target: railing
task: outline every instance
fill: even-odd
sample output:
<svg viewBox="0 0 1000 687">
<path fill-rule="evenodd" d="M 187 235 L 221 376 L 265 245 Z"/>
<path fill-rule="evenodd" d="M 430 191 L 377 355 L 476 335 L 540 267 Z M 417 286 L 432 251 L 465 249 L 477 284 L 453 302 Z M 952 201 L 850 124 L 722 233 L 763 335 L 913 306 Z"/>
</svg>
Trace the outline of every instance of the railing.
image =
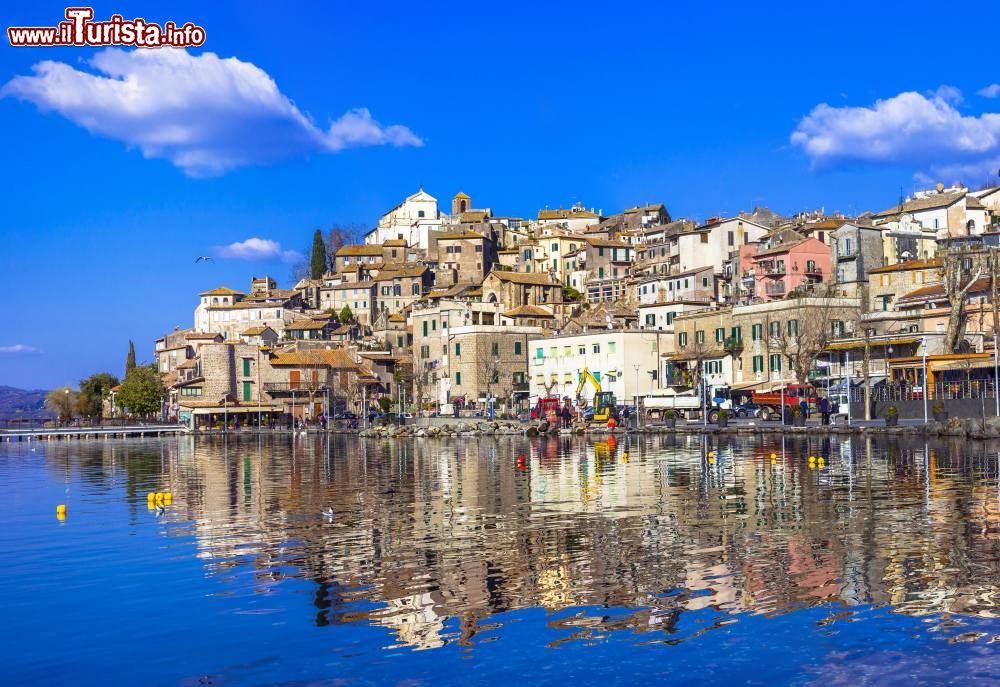
<svg viewBox="0 0 1000 687">
<path fill-rule="evenodd" d="M 779 282 L 777 283 L 769 283 L 765 284 L 765 293 L 772 295 L 781 295 L 785 293 L 785 287 L 783 282 Z"/>
<path fill-rule="evenodd" d="M 297 382 L 266 382 L 262 385 L 265 392 L 290 392 L 305 391 L 310 392 L 327 390 L 328 386 L 326 383 L 304 380 Z"/>
</svg>

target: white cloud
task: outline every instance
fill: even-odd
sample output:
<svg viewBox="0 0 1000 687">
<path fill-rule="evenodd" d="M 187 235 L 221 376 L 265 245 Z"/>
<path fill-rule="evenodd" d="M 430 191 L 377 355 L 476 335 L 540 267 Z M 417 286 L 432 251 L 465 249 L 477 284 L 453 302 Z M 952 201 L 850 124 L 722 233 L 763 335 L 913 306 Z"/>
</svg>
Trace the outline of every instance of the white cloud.
<svg viewBox="0 0 1000 687">
<path fill-rule="evenodd" d="M 1000 156 L 1000 114 L 984 113 L 978 116 L 963 115 L 953 105 L 962 98 L 954 87 L 941 87 L 930 96 L 908 91 L 876 102 L 870 107 L 835 107 L 822 103 L 802 119 L 791 136 L 791 143 L 801 148 L 809 158 L 814 169 L 828 169 L 859 162 L 911 165 L 931 172 L 938 176 L 959 174 L 969 181 L 997 169 L 996 161 Z M 962 177 L 948 177 L 943 181 L 954 181 Z"/>
<path fill-rule="evenodd" d="M 424 142 L 405 125 L 381 126 L 365 108 L 350 110 L 323 130 L 281 93 L 273 79 L 256 65 L 233 58 L 222 59 L 212 52 L 193 55 L 182 49 L 163 48 L 154 50 L 108 49 L 98 52 L 87 63 L 96 73 L 80 70 L 64 63 L 46 60 L 33 65 L 33 74 L 14 77 L 0 89 L 0 97 L 12 96 L 33 103 L 43 110 L 52 110 L 92 133 L 138 147 L 146 158 L 165 158 L 192 177 L 215 176 L 245 165 L 267 163 L 316 152 L 336 152 L 351 147 L 383 145 L 420 147 Z"/>
<path fill-rule="evenodd" d="M 253 237 L 240 242 L 235 242 L 225 246 L 216 247 L 216 252 L 220 257 L 237 260 L 252 261 L 280 260 L 286 263 L 293 263 L 303 259 L 302 255 L 296 251 L 289 250 L 285 251 L 278 242 L 272 240 Z"/>
<path fill-rule="evenodd" d="M 987 98 L 997 98 L 1000 94 L 1000 84 L 994 83 L 981 89 L 977 93 L 981 96 Z"/>
<path fill-rule="evenodd" d="M 16 344 L 12 345 L 8 345 L 0 346 L 0 353 L 14 354 L 21 353 L 42 353 L 41 349 L 33 346 L 22 344 Z"/>
</svg>

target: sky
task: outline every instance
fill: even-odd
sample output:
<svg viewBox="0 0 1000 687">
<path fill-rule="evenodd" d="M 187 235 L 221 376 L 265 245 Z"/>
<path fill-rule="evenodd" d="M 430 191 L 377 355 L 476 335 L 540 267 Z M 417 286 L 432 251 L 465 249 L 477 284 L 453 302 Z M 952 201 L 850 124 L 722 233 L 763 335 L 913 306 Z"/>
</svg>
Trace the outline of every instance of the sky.
<svg viewBox="0 0 1000 687">
<path fill-rule="evenodd" d="M 187 50 L 68 47 L 0 47 L 0 194 L 4 211 L 0 268 L 14 302 L 0 334 L 0 384 L 37 389 L 75 383 L 94 372 L 122 373 L 130 338 L 141 361 L 152 361 L 154 339 L 178 326 L 191 327 L 198 293 L 219 285 L 246 290 L 252 275 L 270 274 L 287 287 L 297 255 L 307 253 L 314 228 L 377 222 L 378 216 L 423 186 L 446 210 L 458 190 L 496 214 L 531 217 L 540 209 L 581 203 L 609 214 L 638 203 L 663 202 L 673 216 L 702 219 L 763 205 L 785 214 L 817 208 L 853 213 L 890 207 L 904 194 L 941 182 L 996 183 L 1000 161 L 1000 78 L 995 41 L 979 27 L 998 26 L 1000 6 L 990 3 L 945 12 L 937 3 L 826 3 L 299 3 L 186 3 L 118 3 L 93 7 L 97 21 L 112 15 L 205 27 L 205 45 Z M 65 4 L 6 3 L 3 26 L 53 26 L 64 19 Z"/>
</svg>

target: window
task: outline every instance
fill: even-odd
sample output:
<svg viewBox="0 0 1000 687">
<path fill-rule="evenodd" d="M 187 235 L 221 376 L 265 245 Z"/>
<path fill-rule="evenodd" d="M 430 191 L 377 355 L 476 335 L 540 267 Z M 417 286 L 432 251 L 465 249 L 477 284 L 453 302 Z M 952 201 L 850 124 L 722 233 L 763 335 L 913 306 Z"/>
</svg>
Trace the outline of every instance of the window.
<svg viewBox="0 0 1000 687">
<path fill-rule="evenodd" d="M 725 339 L 725 329 L 722 327 L 720 327 L 715 329 L 715 339 L 717 343 L 722 343 Z"/>
<path fill-rule="evenodd" d="M 202 387 L 183 387 L 181 390 L 181 396 L 202 396 Z"/>
<path fill-rule="evenodd" d="M 769 358 L 769 362 L 770 368 L 772 372 L 781 372 L 781 354 L 772 354 Z"/>
<path fill-rule="evenodd" d="M 420 218 L 424 218 L 425 216 L 425 211 L 423 210 L 419 210 L 418 213 L 418 217 Z"/>
<path fill-rule="evenodd" d="M 753 372 L 764 372 L 764 364 L 763 355 L 753 355 L 752 360 Z"/>
<path fill-rule="evenodd" d="M 536 357 L 539 361 L 544 359 L 544 349 L 540 347 L 536 350 Z"/>
<path fill-rule="evenodd" d="M 882 295 L 878 297 L 880 304 L 880 309 L 883 311 L 889 311 L 891 302 L 891 295 Z"/>
<path fill-rule="evenodd" d="M 592 350 L 594 354 L 599 354 L 600 352 L 600 344 L 596 343 L 594 344 L 593 345 Z"/>
<path fill-rule="evenodd" d="M 608 343 L 608 353 L 611 354 L 615 354 L 616 352 L 616 342 L 612 341 Z"/>
<path fill-rule="evenodd" d="M 429 347 L 430 346 L 424 345 L 422 347 L 421 345 L 420 353 L 421 357 L 426 358 L 430 358 Z"/>
<path fill-rule="evenodd" d="M 680 332 L 678 335 L 678 344 L 682 347 L 686 347 L 688 339 L 688 335 L 687 332 Z"/>
<path fill-rule="evenodd" d="M 454 253 L 458 254 L 462 252 L 462 248 L 459 244 L 459 246 L 455 246 L 454 251 Z"/>
<path fill-rule="evenodd" d="M 806 264 L 806 273 L 813 273 L 817 272 L 815 260 L 809 260 Z"/>
<path fill-rule="evenodd" d="M 581 356 L 586 354 L 586 349 L 585 345 L 580 345 L 582 346 L 579 346 L 578 352 Z"/>
<path fill-rule="evenodd" d="M 751 330 L 751 335 L 752 341 L 757 341 L 761 339 L 762 331 L 762 324 L 753 324 Z"/>
<path fill-rule="evenodd" d="M 789 319 L 787 325 L 787 331 L 789 337 L 797 337 L 798 333 L 797 325 L 798 325 L 797 319 Z"/>
<path fill-rule="evenodd" d="M 551 251 L 554 253 L 558 253 L 559 246 L 558 243 L 552 243 L 551 246 Z"/>
<path fill-rule="evenodd" d="M 781 327 L 779 321 L 771 321 L 770 324 L 770 338 L 780 338 L 781 334 Z"/>
<path fill-rule="evenodd" d="M 522 349 L 522 345 L 520 341 L 514 343 L 514 355 L 521 355 Z"/>
<path fill-rule="evenodd" d="M 836 320 L 831 322 L 832 328 L 832 332 L 833 336 L 838 337 L 844 335 L 844 321 Z"/>
<path fill-rule="evenodd" d="M 732 327 L 730 335 L 733 340 L 737 342 L 742 342 L 742 334 L 741 327 Z"/>
<path fill-rule="evenodd" d="M 702 233 L 700 236 L 700 242 L 704 244 L 706 244 L 709 242 L 709 238 L 708 233 Z"/>
<path fill-rule="evenodd" d="M 667 312 L 665 317 L 666 323 L 667 326 L 671 326 L 673 324 L 676 313 L 672 312 Z"/>
<path fill-rule="evenodd" d="M 599 278 L 602 279 L 604 278 L 604 267 L 600 267 L 599 270 Z"/>
<path fill-rule="evenodd" d="M 843 250 L 842 255 L 846 256 L 850 256 L 852 253 L 852 242 L 850 238 L 845 238 L 843 241 Z"/>
<path fill-rule="evenodd" d="M 252 401 L 252 382 L 244 382 L 242 386 L 242 401 Z"/>
<path fill-rule="evenodd" d="M 252 359 L 248 358 L 244 358 L 242 361 L 243 372 L 243 376 L 251 376 L 251 371 Z"/>
<path fill-rule="evenodd" d="M 708 286 L 708 278 L 703 276 L 702 281 L 703 288 L 707 288 Z"/>
<path fill-rule="evenodd" d="M 415 296 L 419 296 L 420 294 L 420 285 L 416 283 L 414 283 L 411 287 L 411 295 Z"/>
<path fill-rule="evenodd" d="M 482 253 L 483 251 L 483 247 L 481 244 L 477 244 L 475 247 L 475 252 L 478 253 Z"/>
<path fill-rule="evenodd" d="M 695 340 L 697 344 L 703 344 L 705 340 L 704 330 L 696 330 L 695 335 Z"/>
<path fill-rule="evenodd" d="M 497 342 L 492 342 L 491 345 L 491 355 L 496 356 L 500 355 L 499 354 L 499 343 Z"/>
<path fill-rule="evenodd" d="M 455 344 L 455 356 L 460 358 L 461 354 L 461 344 L 457 342 Z"/>
<path fill-rule="evenodd" d="M 456 385 L 461 385 L 461 373 L 460 371 L 456 371 L 455 376 L 455 381 Z"/>
<path fill-rule="evenodd" d="M 735 245 L 734 238 L 734 232 L 729 230 L 727 240 L 728 238 L 728 247 L 729 245 L 731 247 Z"/>
<path fill-rule="evenodd" d="M 437 330 L 437 320 L 433 320 L 431 323 L 432 327 L 432 330 L 435 331 Z"/>
<path fill-rule="evenodd" d="M 645 314 L 645 323 L 647 327 L 655 326 L 655 315 L 651 314 Z"/>
<path fill-rule="evenodd" d="M 599 257 L 603 257 L 604 255 L 604 249 L 603 247 L 599 247 L 598 250 L 598 255 Z"/>
<path fill-rule="evenodd" d="M 425 319 L 422 324 L 423 334 L 424 337 L 427 337 L 429 334 L 428 330 L 429 328 L 429 322 Z"/>
</svg>

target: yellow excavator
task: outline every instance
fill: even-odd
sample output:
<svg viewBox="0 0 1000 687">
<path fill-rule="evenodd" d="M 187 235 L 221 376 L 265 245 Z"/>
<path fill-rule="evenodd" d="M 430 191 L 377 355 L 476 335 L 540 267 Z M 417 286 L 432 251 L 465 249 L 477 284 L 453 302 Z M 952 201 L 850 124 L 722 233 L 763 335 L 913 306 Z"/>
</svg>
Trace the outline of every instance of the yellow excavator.
<svg viewBox="0 0 1000 687">
<path fill-rule="evenodd" d="M 595 389 L 593 415 L 590 421 L 604 423 L 611 419 L 618 421 L 618 410 L 616 397 L 612 391 L 603 391 L 599 380 L 590 372 L 588 368 L 584 368 L 581 374 L 578 386 L 576 390 L 577 405 L 581 405 L 582 393 L 585 384 L 589 381 Z"/>
</svg>

